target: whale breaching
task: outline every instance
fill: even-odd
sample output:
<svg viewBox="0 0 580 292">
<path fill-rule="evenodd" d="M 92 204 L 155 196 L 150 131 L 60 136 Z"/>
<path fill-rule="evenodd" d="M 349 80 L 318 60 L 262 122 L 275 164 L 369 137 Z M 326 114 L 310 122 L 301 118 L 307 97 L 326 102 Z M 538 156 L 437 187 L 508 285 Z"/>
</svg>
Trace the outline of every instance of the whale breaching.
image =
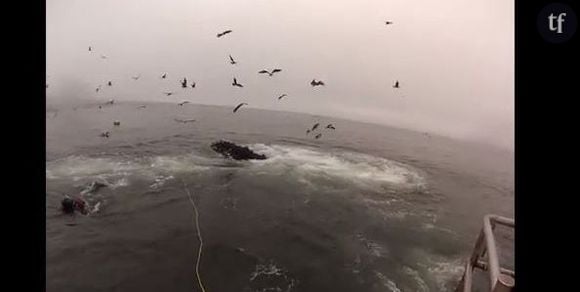
<svg viewBox="0 0 580 292">
<path fill-rule="evenodd" d="M 221 33 L 218 33 L 217 36 L 219 38 L 227 34 L 232 32 L 232 30 L 227 30 Z"/>
<path fill-rule="evenodd" d="M 317 80 L 313 79 L 310 84 L 311 84 L 312 87 L 319 86 L 323 86 L 325 85 L 324 82 L 320 81 L 315 81 Z"/>
<path fill-rule="evenodd" d="M 243 87 L 243 85 L 237 82 L 236 78 L 234 76 L 232 86 Z"/>
<path fill-rule="evenodd" d="M 236 111 L 244 105 L 247 105 L 247 103 L 241 103 L 238 105 L 233 109 L 233 113 L 238 112 Z"/>
<path fill-rule="evenodd" d="M 265 74 L 264 73 L 269 75 L 270 77 L 273 76 L 274 73 L 280 72 L 283 70 L 279 69 L 274 69 L 270 72 L 266 70 L 262 70 L 257 73 L 261 74 Z"/>
</svg>

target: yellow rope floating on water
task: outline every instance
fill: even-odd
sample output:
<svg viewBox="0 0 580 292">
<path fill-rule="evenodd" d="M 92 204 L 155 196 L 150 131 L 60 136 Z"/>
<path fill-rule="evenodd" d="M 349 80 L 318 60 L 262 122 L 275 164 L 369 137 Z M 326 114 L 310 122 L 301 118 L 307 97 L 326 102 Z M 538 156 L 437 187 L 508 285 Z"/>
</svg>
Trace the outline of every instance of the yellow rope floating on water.
<svg viewBox="0 0 580 292">
<path fill-rule="evenodd" d="M 202 291 L 205 292 L 205 289 L 202 282 L 199 272 L 199 266 L 201 258 L 202 251 L 203 245 L 203 241 L 201 233 L 201 230 L 199 226 L 199 214 L 195 203 L 184 181 L 182 180 L 183 186 L 184 184 L 184 189 L 187 193 L 189 199 L 193 207 L 195 215 L 195 220 L 197 235 L 198 239 L 200 243 L 199 247 L 198 252 L 195 271 L 196 271 L 196 275 L 198 280 L 198 283 Z"/>
</svg>

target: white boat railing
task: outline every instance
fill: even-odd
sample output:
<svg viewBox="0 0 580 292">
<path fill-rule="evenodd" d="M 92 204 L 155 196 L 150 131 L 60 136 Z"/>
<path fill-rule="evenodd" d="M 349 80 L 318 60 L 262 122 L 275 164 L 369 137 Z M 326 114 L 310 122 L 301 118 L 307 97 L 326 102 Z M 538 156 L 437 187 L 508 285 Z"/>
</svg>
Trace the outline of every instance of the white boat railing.
<svg viewBox="0 0 580 292">
<path fill-rule="evenodd" d="M 509 227 L 515 229 L 515 222 L 513 219 L 495 215 L 485 215 L 483 222 L 483 227 L 476 242 L 472 255 L 466 264 L 465 271 L 461 280 L 455 291 L 456 292 L 471 292 L 472 288 L 473 270 L 477 268 L 488 272 L 490 283 L 489 292 L 508 292 L 515 288 L 515 272 L 511 270 L 501 267 L 499 261 L 494 233 L 493 232 L 497 224 Z M 485 256 L 487 251 L 487 258 Z"/>
</svg>

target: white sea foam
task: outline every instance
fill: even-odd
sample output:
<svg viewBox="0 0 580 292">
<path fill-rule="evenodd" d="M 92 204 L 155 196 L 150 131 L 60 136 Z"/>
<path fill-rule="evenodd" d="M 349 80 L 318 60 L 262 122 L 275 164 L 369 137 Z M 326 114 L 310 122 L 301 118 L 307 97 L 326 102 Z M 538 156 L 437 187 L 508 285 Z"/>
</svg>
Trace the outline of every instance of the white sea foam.
<svg viewBox="0 0 580 292">
<path fill-rule="evenodd" d="M 392 292 L 401 292 L 401 290 L 397 287 L 396 283 L 386 277 L 386 276 L 379 272 L 375 271 L 375 275 L 380 279 L 382 284 L 386 287 Z"/>
<path fill-rule="evenodd" d="M 255 151 L 266 155 L 269 159 L 253 161 L 254 168 L 263 173 L 284 174 L 289 172 L 295 175 L 300 181 L 313 176 L 331 178 L 338 178 L 360 184 L 381 183 L 399 187 L 415 187 L 424 185 L 424 179 L 415 171 L 403 164 L 383 158 L 363 154 L 348 152 L 341 152 L 333 153 L 302 147 L 275 145 L 254 144 L 249 147 Z"/>
</svg>

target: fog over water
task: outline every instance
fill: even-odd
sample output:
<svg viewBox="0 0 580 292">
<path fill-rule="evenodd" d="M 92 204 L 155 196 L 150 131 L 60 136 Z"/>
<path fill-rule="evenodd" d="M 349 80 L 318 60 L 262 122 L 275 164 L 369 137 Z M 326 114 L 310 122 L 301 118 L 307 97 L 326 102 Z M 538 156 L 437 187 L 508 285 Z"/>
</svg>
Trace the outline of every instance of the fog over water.
<svg viewBox="0 0 580 292">
<path fill-rule="evenodd" d="M 101 0 L 52 0 L 47 3 L 47 103 L 78 100 L 133 100 L 177 102 L 183 100 L 204 104 L 232 106 L 242 101 L 250 103 L 249 107 L 325 115 L 429 132 L 513 149 L 514 107 L 514 1 L 492 0 L 462 1 L 401 1 L 285 1 L 247 0 L 241 1 L 129 0 L 123 1 Z M 197 89 L 181 92 L 178 81 L 184 77 L 197 83 Z M 284 70 L 273 77 L 257 74 L 258 70 L 277 68 Z M 96 94 L 94 88 L 110 80 L 114 85 Z M 314 78 L 325 81 L 326 86 L 313 88 L 308 83 Z M 243 90 L 230 85 L 234 75 L 244 86 Z M 231 28 L 233 33 L 220 38 L 215 34 Z M 180 93 L 167 98 L 162 92 L 174 90 Z M 238 61 L 236 66 L 228 64 L 230 54 Z M 391 88 L 395 80 L 400 80 L 401 89 Z M 289 94 L 285 101 L 275 99 L 282 93 Z M 168 79 L 162 81 L 158 76 L 168 72 Z M 139 74 L 141 78 L 137 82 L 130 78 Z M 386 20 L 394 21 L 392 25 L 385 25 Z"/>
</svg>

